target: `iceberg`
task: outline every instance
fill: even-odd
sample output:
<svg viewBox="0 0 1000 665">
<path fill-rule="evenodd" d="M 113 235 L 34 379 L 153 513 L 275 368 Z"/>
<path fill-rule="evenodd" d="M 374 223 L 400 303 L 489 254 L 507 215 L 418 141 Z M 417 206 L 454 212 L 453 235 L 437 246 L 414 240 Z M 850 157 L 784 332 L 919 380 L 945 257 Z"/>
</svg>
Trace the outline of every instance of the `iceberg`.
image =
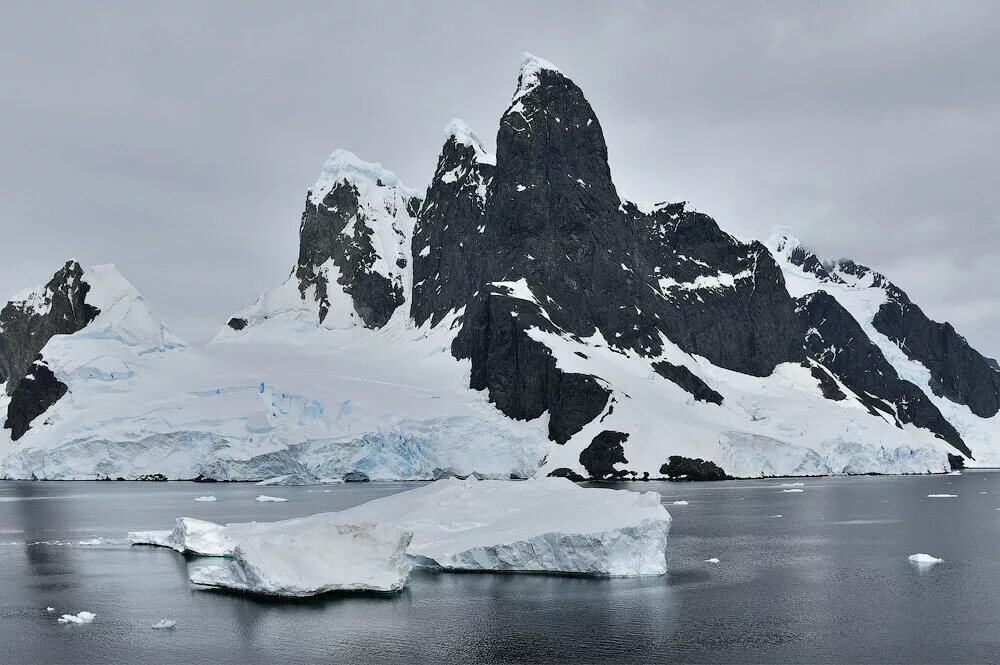
<svg viewBox="0 0 1000 665">
<path fill-rule="evenodd" d="M 924 553 L 916 553 L 918 554 L 913 554 L 908 557 L 908 561 L 921 565 L 930 565 L 943 562 L 943 560 Z"/>
<path fill-rule="evenodd" d="M 285 498 L 263 495 L 263 494 L 258 496 L 253 500 L 256 502 L 264 503 L 271 502 L 287 502 L 290 500 Z"/>
<path fill-rule="evenodd" d="M 58 622 L 65 624 L 69 623 L 76 624 L 89 624 L 97 617 L 94 613 L 87 611 L 82 611 L 76 615 L 65 614 L 58 618 Z"/>
<path fill-rule="evenodd" d="M 523 481 L 478 480 L 471 476 L 464 480 L 449 478 L 419 488 L 380 498 L 344 511 L 274 522 L 218 524 L 190 518 L 179 518 L 172 531 L 130 532 L 131 543 L 154 545 L 197 554 L 235 557 L 237 547 L 250 539 L 271 538 L 266 545 L 255 545 L 243 553 L 248 566 L 259 566 L 268 556 L 261 551 L 291 551 L 287 535 L 330 524 L 355 525 L 372 522 L 414 533 L 406 551 L 415 566 L 444 570 L 470 571 L 539 572 L 614 577 L 658 575 L 666 572 L 665 549 L 671 518 L 658 493 L 580 487 L 565 478 L 541 478 Z M 233 569 L 227 568 L 198 579 L 240 582 Z"/>
<path fill-rule="evenodd" d="M 214 502 L 218 499 L 214 496 L 208 495 L 210 496 L 199 496 L 194 499 L 195 502 Z"/>
<path fill-rule="evenodd" d="M 235 547 L 232 561 L 224 566 L 213 566 L 197 569 L 189 577 L 196 584 L 269 595 L 289 597 L 304 597 L 335 591 L 398 592 L 408 583 L 411 564 L 405 553 L 413 533 L 390 526 L 370 523 L 356 524 L 336 523 L 330 519 L 316 524 L 286 522 L 283 528 L 269 535 L 246 538 Z"/>
<path fill-rule="evenodd" d="M 173 629 L 176 625 L 176 620 L 171 620 L 163 619 L 150 626 L 153 629 Z"/>
</svg>

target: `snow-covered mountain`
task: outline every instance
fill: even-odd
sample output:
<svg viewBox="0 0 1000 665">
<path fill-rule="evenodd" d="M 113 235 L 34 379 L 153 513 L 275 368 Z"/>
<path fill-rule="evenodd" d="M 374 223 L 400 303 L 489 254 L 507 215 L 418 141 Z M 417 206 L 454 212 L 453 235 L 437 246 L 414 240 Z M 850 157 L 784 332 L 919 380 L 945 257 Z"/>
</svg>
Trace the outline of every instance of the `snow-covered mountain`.
<svg viewBox="0 0 1000 665">
<path fill-rule="evenodd" d="M 512 103 L 501 117 L 494 155 L 487 153 L 474 131 L 458 119 L 448 125 L 433 180 L 423 193 L 405 187 L 394 173 L 343 150 L 334 151 L 307 195 L 299 231 L 300 254 L 287 280 L 232 316 L 207 348 L 188 346 L 175 337 L 135 290 L 111 268 L 66 264 L 45 287 L 17 295 L 0 314 L 0 406 L 7 418 L 0 445 L 6 478 L 134 478 L 158 473 L 171 478 L 260 479 L 289 473 L 299 478 L 416 479 L 448 475 L 655 478 L 943 471 L 961 457 L 971 464 L 996 464 L 1000 455 L 992 444 L 1000 401 L 997 364 L 974 351 L 949 325 L 932 322 L 882 275 L 848 261 L 824 263 L 779 228 L 767 243 L 741 241 L 683 203 L 662 203 L 648 209 L 621 199 L 611 177 L 602 127 L 580 89 L 549 62 L 525 54 Z"/>
</svg>

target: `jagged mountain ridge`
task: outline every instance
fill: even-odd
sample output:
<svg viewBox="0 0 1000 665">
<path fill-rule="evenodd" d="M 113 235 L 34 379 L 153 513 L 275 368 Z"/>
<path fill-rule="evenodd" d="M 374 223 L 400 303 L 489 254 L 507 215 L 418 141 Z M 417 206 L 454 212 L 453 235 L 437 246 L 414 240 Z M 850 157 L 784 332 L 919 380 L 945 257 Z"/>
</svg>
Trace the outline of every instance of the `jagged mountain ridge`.
<svg viewBox="0 0 1000 665">
<path fill-rule="evenodd" d="M 501 118 L 496 155 L 487 154 L 475 133 L 459 120 L 449 125 L 432 182 L 424 195 L 405 187 L 392 172 L 341 150 L 331 156 L 308 195 L 300 226 L 300 256 L 286 281 L 234 316 L 205 351 L 152 345 L 158 358 L 113 399 L 90 407 L 84 394 L 103 387 L 54 367 L 70 391 L 9 453 L 4 472 L 11 477 L 134 477 L 143 473 L 249 479 L 289 472 L 314 477 L 426 478 L 449 473 L 501 476 L 546 473 L 600 477 L 658 477 L 676 456 L 709 459 L 733 475 L 944 471 L 949 451 L 975 457 L 978 447 L 991 450 L 991 435 L 976 434 L 977 421 L 955 424 L 949 394 L 987 414 L 993 405 L 972 394 L 984 381 L 979 360 L 937 324 L 928 326 L 911 310 L 905 324 L 879 323 L 885 330 L 928 330 L 926 338 L 947 337 L 948 353 L 929 356 L 923 344 L 908 359 L 939 357 L 938 378 L 915 382 L 849 304 L 786 285 L 790 277 L 848 288 L 863 270 L 846 262 L 836 270 L 793 243 L 743 243 L 685 204 L 661 204 L 647 210 L 620 199 L 610 173 L 601 125 L 579 87 L 548 62 L 525 55 L 512 104 Z M 121 450 L 143 450 L 136 464 L 121 463 Z M 970 365 L 968 385 L 946 373 Z M 911 304 L 899 290 L 892 302 Z"/>
</svg>

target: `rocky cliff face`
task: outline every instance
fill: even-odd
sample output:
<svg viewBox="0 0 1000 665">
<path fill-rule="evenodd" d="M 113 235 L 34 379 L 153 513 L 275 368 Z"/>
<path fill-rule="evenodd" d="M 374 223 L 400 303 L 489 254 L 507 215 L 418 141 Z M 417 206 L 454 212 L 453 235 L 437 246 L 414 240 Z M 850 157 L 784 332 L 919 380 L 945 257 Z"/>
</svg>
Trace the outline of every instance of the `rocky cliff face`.
<svg viewBox="0 0 1000 665">
<path fill-rule="evenodd" d="M 66 386 L 57 380 L 44 362 L 40 353 L 49 340 L 56 335 L 72 334 L 84 328 L 101 312 L 86 301 L 90 286 L 82 279 L 83 271 L 78 262 L 71 260 L 55 273 L 50 281 L 43 287 L 18 294 L 0 312 L 0 382 L 11 399 L 6 415 L 4 427 L 11 430 L 14 441 L 24 434 L 33 418 L 42 413 L 66 392 Z"/>
</svg>

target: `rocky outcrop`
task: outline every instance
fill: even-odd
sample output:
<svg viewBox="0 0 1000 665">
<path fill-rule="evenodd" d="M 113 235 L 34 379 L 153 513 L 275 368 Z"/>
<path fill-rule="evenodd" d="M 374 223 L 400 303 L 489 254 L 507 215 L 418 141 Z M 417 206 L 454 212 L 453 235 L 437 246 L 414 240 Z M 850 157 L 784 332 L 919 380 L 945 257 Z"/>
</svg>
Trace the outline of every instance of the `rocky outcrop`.
<svg viewBox="0 0 1000 665">
<path fill-rule="evenodd" d="M 660 375 L 676 384 L 683 389 L 691 394 L 696 400 L 721 405 L 723 401 L 723 396 L 711 388 L 705 382 L 686 367 L 672 364 L 666 361 L 657 361 L 652 364 L 653 369 Z"/>
<path fill-rule="evenodd" d="M 598 434 L 586 448 L 581 452 L 579 460 L 590 476 L 598 480 L 625 476 L 628 472 L 616 470 L 613 465 L 620 463 L 627 465 L 628 461 L 624 454 L 623 443 L 629 438 L 629 434 L 616 431 L 606 430 Z"/>
<path fill-rule="evenodd" d="M 727 480 L 732 478 L 720 467 L 713 462 L 704 460 L 700 458 L 689 458 L 675 455 L 669 457 L 668 462 L 661 466 L 660 473 L 671 480 L 678 480 L 691 482 L 698 481 L 710 481 Z"/>
</svg>

